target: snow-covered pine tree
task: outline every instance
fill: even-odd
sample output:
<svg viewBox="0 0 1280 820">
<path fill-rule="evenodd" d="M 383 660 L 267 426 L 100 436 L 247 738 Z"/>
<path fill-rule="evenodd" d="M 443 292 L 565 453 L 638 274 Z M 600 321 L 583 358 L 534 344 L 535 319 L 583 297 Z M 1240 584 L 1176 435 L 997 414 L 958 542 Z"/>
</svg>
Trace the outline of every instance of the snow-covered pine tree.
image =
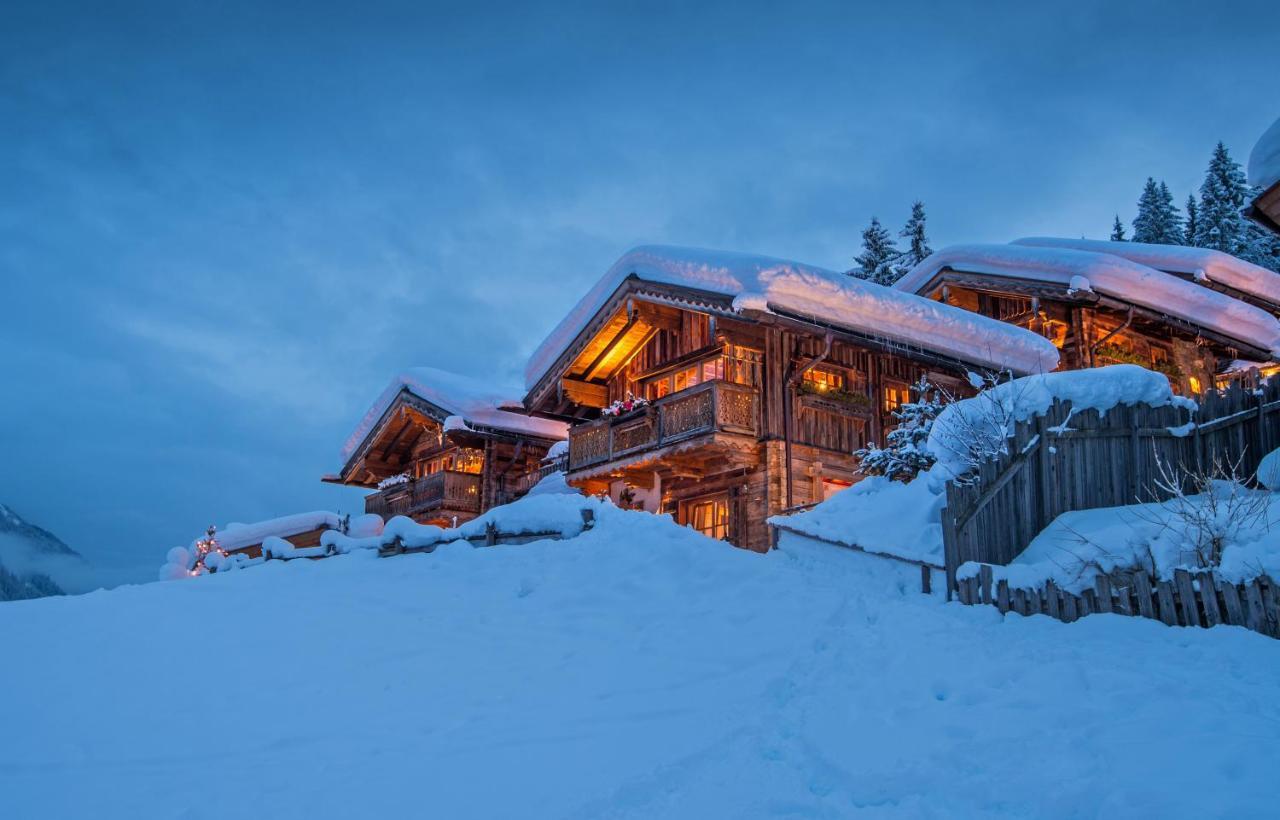
<svg viewBox="0 0 1280 820">
<path fill-rule="evenodd" d="M 899 235 L 906 241 L 907 248 L 902 252 L 898 266 L 903 274 L 918 264 L 931 254 L 932 250 L 928 243 L 926 232 L 926 216 L 922 201 L 915 201 L 912 206 L 911 215 Z"/>
<path fill-rule="evenodd" d="M 1123 224 L 1117 214 L 1114 219 L 1113 228 L 1110 236 L 1110 240 L 1119 242 L 1126 241 L 1125 229 Z"/>
<path fill-rule="evenodd" d="M 1193 244 L 1238 255 L 1246 250 L 1246 227 L 1241 212 L 1248 191 L 1244 175 L 1239 166 L 1230 156 L 1224 144 L 1220 141 L 1215 148 L 1200 189 L 1200 201 L 1197 216 L 1197 229 Z"/>
<path fill-rule="evenodd" d="M 887 436 L 885 449 L 871 445 L 853 453 L 859 460 L 859 472 L 869 476 L 883 475 L 895 480 L 909 481 L 919 473 L 932 467 L 937 458 L 928 450 L 927 443 L 933 423 L 945 405 L 945 396 L 923 376 L 910 388 L 915 401 L 902 404 L 893 414 L 900 422 Z"/>
<path fill-rule="evenodd" d="M 1244 232 L 1244 245 L 1242 249 L 1241 258 L 1256 265 L 1275 271 L 1280 272 L 1280 235 L 1274 234 L 1251 221 L 1246 221 Z M 1261 189 L 1255 188 L 1248 193 L 1249 200 L 1256 199 L 1261 193 Z"/>
<path fill-rule="evenodd" d="M 1186 218 L 1183 233 L 1183 238 L 1181 244 L 1191 246 L 1196 245 L 1195 238 L 1198 227 L 1198 209 L 1195 198 L 1193 194 L 1188 194 L 1186 205 Z"/>
<path fill-rule="evenodd" d="M 1160 244 L 1182 244 L 1183 238 L 1182 234 L 1181 217 L 1173 201 L 1172 195 L 1164 182 L 1157 183 L 1153 178 L 1148 177 L 1138 203 L 1138 213 L 1133 222 L 1133 242 Z"/>
<path fill-rule="evenodd" d="M 1184 239 L 1183 232 L 1182 219 L 1168 187 L 1165 182 L 1161 181 L 1158 187 L 1159 196 L 1158 201 L 1159 228 L 1157 244 L 1181 245 Z"/>
<path fill-rule="evenodd" d="M 863 252 L 854 260 L 859 264 L 850 274 L 882 285 L 889 285 L 896 281 L 897 275 L 894 269 L 894 264 L 900 255 L 895 242 L 891 235 L 881 224 L 877 218 L 873 217 L 869 225 L 862 233 Z"/>
<path fill-rule="evenodd" d="M 1159 233 L 1159 190 L 1153 178 L 1148 177 L 1137 204 L 1137 213 L 1132 224 L 1132 241 L 1142 243 L 1154 242 Z"/>
</svg>

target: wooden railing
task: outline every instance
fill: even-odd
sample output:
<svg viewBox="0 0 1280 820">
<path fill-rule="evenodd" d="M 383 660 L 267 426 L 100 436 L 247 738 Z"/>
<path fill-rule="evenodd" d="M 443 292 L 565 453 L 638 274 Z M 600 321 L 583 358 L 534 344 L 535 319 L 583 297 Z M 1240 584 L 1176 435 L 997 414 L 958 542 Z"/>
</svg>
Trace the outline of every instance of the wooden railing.
<svg viewBox="0 0 1280 820">
<path fill-rule="evenodd" d="M 667 396 L 639 411 L 617 418 L 604 418 L 571 428 L 569 434 L 569 470 L 576 470 L 670 444 L 693 436 L 715 431 L 735 432 L 755 436 L 757 432 L 757 392 L 754 388 L 725 381 L 712 381 Z"/>
<path fill-rule="evenodd" d="M 481 478 L 479 474 L 445 471 L 390 487 L 365 497 L 365 513 L 374 513 L 386 518 L 398 515 L 411 516 L 443 509 L 462 512 L 480 513 L 480 490 Z"/>
</svg>

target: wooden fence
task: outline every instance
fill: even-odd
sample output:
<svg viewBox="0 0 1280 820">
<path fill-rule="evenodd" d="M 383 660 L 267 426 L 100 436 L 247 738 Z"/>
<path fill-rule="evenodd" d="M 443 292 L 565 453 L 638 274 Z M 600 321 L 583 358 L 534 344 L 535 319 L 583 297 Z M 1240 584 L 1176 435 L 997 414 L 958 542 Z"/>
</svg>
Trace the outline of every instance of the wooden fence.
<svg viewBox="0 0 1280 820">
<path fill-rule="evenodd" d="M 1024 615 L 1045 614 L 1065 622 L 1070 622 L 1094 613 L 1113 613 L 1158 619 L 1168 625 L 1211 627 L 1220 624 L 1238 625 L 1280 639 L 1280 585 L 1267 575 L 1243 584 L 1235 584 L 1212 572 L 1192 573 L 1184 569 L 1176 569 L 1172 580 L 1152 582 L 1144 571 L 1098 575 L 1093 589 L 1087 589 L 1078 595 L 1062 589 L 1050 581 L 1038 589 L 1011 588 L 1003 578 L 994 584 L 992 565 L 980 564 L 978 573 L 958 580 L 958 598 L 964 604 L 994 604 L 1002 613 L 1013 611 Z"/>
<path fill-rule="evenodd" d="M 933 586 L 932 571 L 940 571 L 944 568 L 932 563 L 887 553 L 881 553 L 868 550 L 856 543 L 838 540 L 828 537 L 814 535 L 787 525 L 769 522 L 770 542 L 770 549 L 778 548 L 781 534 L 786 533 L 814 541 L 863 553 L 878 558 L 919 568 L 921 575 L 921 593 L 931 594 Z"/>
<path fill-rule="evenodd" d="M 1224 392 L 1206 394 L 1195 413 L 1179 407 L 1119 406 L 1102 415 L 1092 410 L 1073 412 L 1069 402 L 1056 402 L 1045 415 L 1017 424 L 1004 453 L 982 465 L 971 483 L 948 483 L 942 521 L 948 596 L 956 587 L 956 569 L 968 561 L 1002 565 L 1010 563 L 1056 517 L 1065 512 L 1164 499 L 1166 495 L 1159 490 L 1160 462 L 1175 469 L 1205 469 L 1217 459 L 1239 463 L 1241 475 L 1253 476 L 1262 457 L 1280 444 L 1280 379 L 1273 379 L 1266 386 L 1247 390 L 1236 384 Z"/>
<path fill-rule="evenodd" d="M 541 540 L 560 540 L 576 537 L 593 528 L 595 523 L 594 510 L 583 508 L 580 512 L 582 519 L 582 528 L 577 532 L 567 535 L 562 531 L 537 531 L 503 532 L 492 522 L 487 522 L 483 532 L 467 536 L 459 536 L 450 531 L 442 531 L 441 537 L 428 543 L 408 545 L 398 536 L 378 548 L 378 557 L 387 557 L 412 553 L 430 553 L 443 544 L 464 540 L 470 542 L 473 547 L 523 544 Z"/>
</svg>

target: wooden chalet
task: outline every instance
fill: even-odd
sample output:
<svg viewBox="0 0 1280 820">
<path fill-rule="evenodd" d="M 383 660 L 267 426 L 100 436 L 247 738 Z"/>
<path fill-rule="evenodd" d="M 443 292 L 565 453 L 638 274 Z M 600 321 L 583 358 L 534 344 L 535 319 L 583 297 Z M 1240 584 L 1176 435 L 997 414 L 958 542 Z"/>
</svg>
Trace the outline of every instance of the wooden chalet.
<svg viewBox="0 0 1280 820">
<path fill-rule="evenodd" d="M 1251 152 L 1248 171 L 1249 183 L 1262 191 L 1246 210 L 1246 214 L 1257 223 L 1280 235 L 1280 120 L 1277 120 L 1264 134 Z"/>
<path fill-rule="evenodd" d="M 774 259 L 687 249 L 646 247 L 626 253 L 556 329 L 529 362 L 525 406 L 532 414 L 570 421 L 567 483 L 591 494 L 608 494 L 619 505 L 668 514 L 709 536 L 757 550 L 768 549 L 767 516 L 817 502 L 859 480 L 854 450 L 880 442 L 895 420 L 891 412 L 909 397 L 909 386 L 921 377 L 961 393 L 967 369 L 1009 365 L 1019 373 L 1054 368 L 1057 351 L 1034 335 L 874 285 L 841 274 Z"/>
<path fill-rule="evenodd" d="M 374 489 L 365 499 L 365 511 L 387 518 L 401 514 L 418 522 L 448 526 L 467 521 L 496 506 L 510 502 L 527 492 L 544 474 L 543 461 L 551 447 L 565 438 L 567 426 L 564 422 L 526 416 L 518 403 L 510 404 L 485 383 L 431 368 L 415 368 L 398 376 L 368 412 L 343 449 L 344 464 L 339 474 L 325 477 L 325 481 Z"/>
<path fill-rule="evenodd" d="M 1078 369 L 1130 362 L 1164 373 L 1179 394 L 1198 394 L 1211 387 L 1235 360 L 1248 359 L 1265 362 L 1280 353 L 1280 322 L 1259 304 L 1263 299 L 1255 293 L 1246 301 L 1219 289 L 1112 254 L 1080 249 L 1077 241 L 1021 240 L 1029 244 L 953 246 L 933 254 L 895 284 L 896 288 L 1023 327 L 1043 335 L 1061 350 L 1061 368 Z M 1263 292 L 1276 283 L 1265 282 L 1254 289 Z"/>
</svg>

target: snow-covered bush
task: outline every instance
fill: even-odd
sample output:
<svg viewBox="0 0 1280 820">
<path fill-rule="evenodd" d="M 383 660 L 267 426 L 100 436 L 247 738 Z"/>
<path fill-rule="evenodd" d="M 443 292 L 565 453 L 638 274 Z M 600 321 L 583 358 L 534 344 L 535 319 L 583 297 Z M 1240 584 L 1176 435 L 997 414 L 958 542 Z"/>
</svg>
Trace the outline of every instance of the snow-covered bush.
<svg viewBox="0 0 1280 820">
<path fill-rule="evenodd" d="M 921 472 L 931 468 L 938 458 L 928 449 L 929 434 L 935 419 L 952 397 L 930 384 L 924 375 L 911 389 L 915 401 L 904 403 L 893 413 L 900 423 L 886 436 L 886 448 L 872 446 L 858 450 L 854 454 L 859 460 L 859 471 L 868 476 L 885 476 L 891 479 L 909 481 Z"/>
<path fill-rule="evenodd" d="M 1280 492 L 1280 447 L 1267 454 L 1262 460 L 1257 472 L 1257 481 L 1264 487 L 1274 492 Z"/>
<path fill-rule="evenodd" d="M 1268 495 L 1247 488 L 1240 473 L 1240 457 L 1232 463 L 1218 456 L 1203 468 L 1193 469 L 1172 465 L 1160 458 L 1157 452 L 1156 459 L 1158 476 L 1149 491 L 1153 496 L 1166 498 L 1160 505 L 1158 518 L 1146 513 L 1147 522 L 1161 525 L 1155 540 L 1163 540 L 1177 552 L 1175 561 L 1181 565 L 1208 568 L 1220 566 L 1225 548 L 1243 540 L 1243 536 L 1270 530 L 1269 512 L 1271 500 Z"/>
</svg>

